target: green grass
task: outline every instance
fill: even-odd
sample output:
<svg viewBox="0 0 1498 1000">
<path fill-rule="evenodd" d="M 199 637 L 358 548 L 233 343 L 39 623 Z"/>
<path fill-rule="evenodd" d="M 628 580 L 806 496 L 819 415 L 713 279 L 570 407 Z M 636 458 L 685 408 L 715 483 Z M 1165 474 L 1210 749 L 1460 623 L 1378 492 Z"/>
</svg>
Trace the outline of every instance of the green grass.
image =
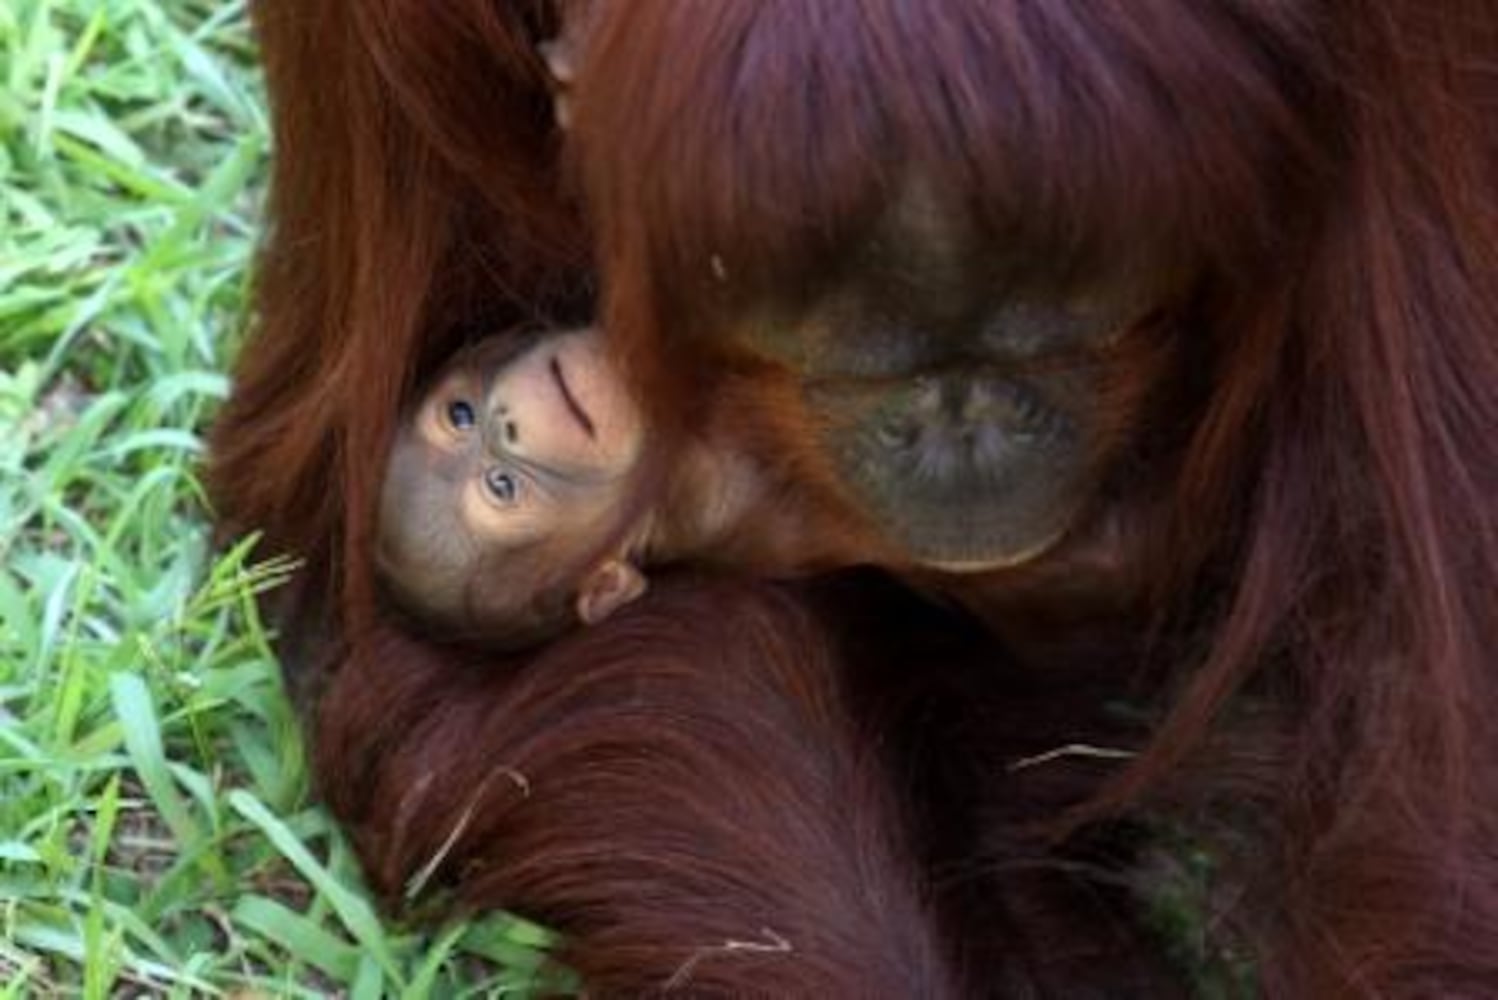
<svg viewBox="0 0 1498 1000">
<path fill-rule="evenodd" d="M 205 426 L 228 391 L 226 369 L 239 340 L 269 139 L 243 5 L 205 0 L 0 0 L 0 722 L 0 997 L 210 995 L 439 997 L 531 991 L 550 940 L 543 930 L 501 916 L 419 932 L 380 921 L 363 891 L 352 856 L 327 815 L 310 800 L 299 735 L 253 595 L 294 569 L 286 563 L 248 565 L 242 552 L 213 553 L 199 474 Z"/>
</svg>

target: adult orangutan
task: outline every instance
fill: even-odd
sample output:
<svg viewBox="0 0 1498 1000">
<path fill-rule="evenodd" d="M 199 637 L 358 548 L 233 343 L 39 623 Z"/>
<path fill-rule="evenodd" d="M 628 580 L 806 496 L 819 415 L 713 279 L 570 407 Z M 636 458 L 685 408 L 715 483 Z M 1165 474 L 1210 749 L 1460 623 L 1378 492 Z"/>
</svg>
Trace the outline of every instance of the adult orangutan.
<svg viewBox="0 0 1498 1000">
<path fill-rule="evenodd" d="M 1187 988 L 1147 926 L 1161 838 L 1206 843 L 1217 862 L 1202 934 L 1253 965 L 1259 992 L 1286 997 L 1495 995 L 1498 983 L 1498 455 L 1498 8 L 1486 0 L 1052 0 L 600 0 L 584 5 L 533 0 L 262 0 L 257 9 L 277 130 L 271 231 L 260 266 L 257 328 L 215 436 L 212 488 L 223 524 L 308 560 L 277 609 L 290 680 L 306 697 L 319 785 L 389 899 L 441 887 L 458 906 L 507 906 L 558 926 L 591 991 L 840 996 L 1161 996 Z M 525 661 L 409 635 L 382 602 L 372 567 L 380 479 L 395 424 L 412 389 L 463 343 L 500 329 L 602 325 L 650 420 L 666 437 L 713 420 L 858 540 L 846 558 L 880 567 L 798 584 L 688 576 L 654 581 L 644 598 Z M 558 129 L 543 49 L 565 55 L 568 129 Z"/>
</svg>

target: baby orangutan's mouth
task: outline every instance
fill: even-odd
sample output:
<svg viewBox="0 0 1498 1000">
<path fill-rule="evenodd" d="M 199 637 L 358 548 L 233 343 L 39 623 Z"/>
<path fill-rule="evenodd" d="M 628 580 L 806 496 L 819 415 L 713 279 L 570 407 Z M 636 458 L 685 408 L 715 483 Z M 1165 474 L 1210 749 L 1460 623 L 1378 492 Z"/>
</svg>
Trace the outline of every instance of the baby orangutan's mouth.
<svg viewBox="0 0 1498 1000">
<path fill-rule="evenodd" d="M 596 439 L 596 429 L 591 419 L 572 394 L 566 381 L 558 358 L 554 357 L 550 361 L 550 370 L 565 403 L 580 425 L 591 439 Z"/>
</svg>

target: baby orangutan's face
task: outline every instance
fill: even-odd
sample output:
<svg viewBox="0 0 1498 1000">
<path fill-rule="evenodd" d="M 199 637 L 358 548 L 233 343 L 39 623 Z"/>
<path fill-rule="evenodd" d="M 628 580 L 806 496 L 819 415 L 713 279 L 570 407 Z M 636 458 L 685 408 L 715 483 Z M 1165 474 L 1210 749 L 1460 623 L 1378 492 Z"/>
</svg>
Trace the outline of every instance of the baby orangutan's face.
<svg viewBox="0 0 1498 1000">
<path fill-rule="evenodd" d="M 605 355 L 599 332 L 587 330 L 545 336 L 519 354 L 501 354 L 499 341 L 464 354 L 443 372 L 396 434 L 381 500 L 378 562 L 397 595 L 426 617 L 479 632 L 504 630 L 537 591 L 570 573 L 578 596 L 577 617 L 594 621 L 643 590 L 643 578 L 625 561 L 602 551 L 618 531 L 644 441 L 640 414 Z"/>
</svg>

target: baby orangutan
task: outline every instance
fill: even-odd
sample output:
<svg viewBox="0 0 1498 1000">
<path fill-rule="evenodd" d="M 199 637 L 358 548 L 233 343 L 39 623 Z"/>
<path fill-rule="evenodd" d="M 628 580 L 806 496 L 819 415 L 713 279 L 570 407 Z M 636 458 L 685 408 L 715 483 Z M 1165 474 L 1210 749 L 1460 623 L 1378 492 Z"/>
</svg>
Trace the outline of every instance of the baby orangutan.
<svg viewBox="0 0 1498 1000">
<path fill-rule="evenodd" d="M 575 625 L 596 623 L 644 593 L 648 583 L 642 568 L 681 560 L 718 561 L 762 573 L 798 572 L 831 564 L 826 552 L 838 532 L 813 531 L 808 517 L 790 515 L 745 454 L 721 443 L 691 437 L 664 456 L 647 448 L 643 417 L 604 351 L 600 331 L 587 329 L 541 335 L 517 348 L 510 338 L 487 339 L 452 360 L 401 423 L 391 452 L 381 498 L 377 563 L 394 599 L 423 622 L 459 638 L 503 647 L 538 642 Z"/>
</svg>

